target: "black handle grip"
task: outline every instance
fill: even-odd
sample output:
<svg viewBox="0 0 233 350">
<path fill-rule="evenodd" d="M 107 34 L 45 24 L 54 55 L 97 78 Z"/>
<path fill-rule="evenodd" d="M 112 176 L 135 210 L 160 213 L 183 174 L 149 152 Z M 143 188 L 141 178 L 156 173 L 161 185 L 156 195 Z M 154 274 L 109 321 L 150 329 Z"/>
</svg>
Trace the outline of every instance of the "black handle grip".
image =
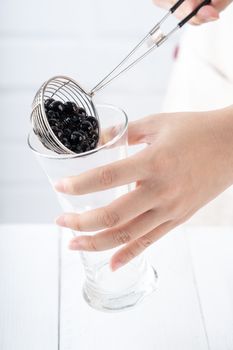
<svg viewBox="0 0 233 350">
<path fill-rule="evenodd" d="M 174 13 L 179 6 L 180 8 L 181 4 L 186 0 L 178 0 L 170 9 L 169 11 L 172 13 Z"/>
<path fill-rule="evenodd" d="M 202 7 L 207 5 L 211 3 L 211 0 L 205 0 L 187 16 L 180 22 L 179 23 L 178 25 L 180 28 L 186 23 L 193 17 L 195 16 Z"/>
</svg>

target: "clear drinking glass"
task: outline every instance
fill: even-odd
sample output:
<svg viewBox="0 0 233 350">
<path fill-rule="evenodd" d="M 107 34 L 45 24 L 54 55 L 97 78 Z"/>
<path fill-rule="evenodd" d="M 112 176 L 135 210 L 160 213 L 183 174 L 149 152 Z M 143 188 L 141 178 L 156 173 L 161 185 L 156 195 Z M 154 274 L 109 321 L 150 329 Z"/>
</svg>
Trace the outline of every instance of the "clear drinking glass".
<svg viewBox="0 0 233 350">
<path fill-rule="evenodd" d="M 109 269 L 109 262 L 111 257 L 117 248 L 102 252 L 80 252 L 85 272 L 86 279 L 83 288 L 83 294 L 85 299 L 90 306 L 100 310 L 110 311 L 126 309 L 135 305 L 156 288 L 157 276 L 156 272 L 148 262 L 144 255 L 139 256 L 125 266 L 114 272 Z M 98 105 L 97 110 L 100 124 L 101 136 L 101 145 L 96 149 L 82 154 L 72 155 L 60 155 L 52 152 L 45 148 L 33 132 L 29 133 L 28 142 L 29 146 L 36 156 L 52 184 L 58 180 L 64 177 L 81 174 L 90 169 L 98 167 L 127 157 L 127 136 L 128 120 L 125 112 L 116 107 L 107 105 Z M 76 196 L 70 196 L 56 192 L 60 204 L 64 211 L 81 213 L 92 209 L 105 206 L 120 196 L 130 191 L 130 186 L 127 185 L 100 192 Z M 72 231 L 75 236 L 80 233 Z M 93 232 L 84 234 L 95 234 Z"/>
</svg>

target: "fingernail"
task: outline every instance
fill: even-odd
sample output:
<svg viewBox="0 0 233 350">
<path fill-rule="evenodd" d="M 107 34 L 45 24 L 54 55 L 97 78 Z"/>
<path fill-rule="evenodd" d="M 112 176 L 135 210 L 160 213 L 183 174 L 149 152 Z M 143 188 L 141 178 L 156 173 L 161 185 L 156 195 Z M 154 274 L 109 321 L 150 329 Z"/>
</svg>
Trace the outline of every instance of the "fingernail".
<svg viewBox="0 0 233 350">
<path fill-rule="evenodd" d="M 123 266 L 124 264 L 124 263 L 120 261 L 116 261 L 115 263 L 111 265 L 111 268 L 113 272 L 117 270 Z"/>
<path fill-rule="evenodd" d="M 64 182 L 65 181 L 61 180 L 59 181 L 54 184 L 54 188 L 59 192 L 65 192 L 65 189 Z"/>
<path fill-rule="evenodd" d="M 65 216 L 63 215 L 61 216 L 59 216 L 59 217 L 55 219 L 55 223 L 60 226 L 65 227 L 67 227 L 65 219 Z"/>
<path fill-rule="evenodd" d="M 73 240 L 75 241 L 71 241 L 69 245 L 69 249 L 74 250 L 83 250 L 85 246 L 84 245 L 82 241 L 80 240 L 76 241 L 78 240 Z"/>
</svg>

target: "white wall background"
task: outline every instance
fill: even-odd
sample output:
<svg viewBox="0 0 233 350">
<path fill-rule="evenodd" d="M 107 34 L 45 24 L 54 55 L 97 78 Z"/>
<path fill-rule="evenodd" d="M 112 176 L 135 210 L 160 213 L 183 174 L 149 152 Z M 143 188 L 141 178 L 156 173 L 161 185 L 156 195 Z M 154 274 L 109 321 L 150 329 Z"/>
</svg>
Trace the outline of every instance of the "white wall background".
<svg viewBox="0 0 233 350">
<path fill-rule="evenodd" d="M 29 118 L 32 99 L 36 91 L 42 83 L 53 75 L 62 74 L 74 77 L 83 85 L 90 88 L 124 56 L 159 19 L 163 12 L 154 6 L 151 0 L 120 0 L 116 1 L 110 0 L 42 0 L 38 2 L 29 0 L 1 0 L 0 5 L 0 103 L 1 109 L 0 148 L 0 222 L 51 222 L 60 211 L 58 204 L 45 176 L 27 146 L 26 142 L 27 134 L 30 128 Z M 105 90 L 98 97 L 99 101 L 116 104 L 124 108 L 128 113 L 130 120 L 141 117 L 146 114 L 159 111 L 165 92 L 171 66 L 175 39 L 167 43 L 138 66 Z"/>
</svg>

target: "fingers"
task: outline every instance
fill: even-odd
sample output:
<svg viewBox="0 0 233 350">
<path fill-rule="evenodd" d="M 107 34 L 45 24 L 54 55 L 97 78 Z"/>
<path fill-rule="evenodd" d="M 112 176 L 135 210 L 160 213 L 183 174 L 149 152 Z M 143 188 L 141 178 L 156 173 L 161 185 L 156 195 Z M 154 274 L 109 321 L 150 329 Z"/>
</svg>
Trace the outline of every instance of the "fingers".
<svg viewBox="0 0 233 350">
<path fill-rule="evenodd" d="M 150 120 L 152 116 L 142 118 L 133 122 L 130 122 L 128 126 L 128 144 L 131 145 L 137 144 L 145 142 L 145 135 L 147 135 L 148 131 L 151 131 L 151 123 L 149 123 L 149 119 Z M 99 144 L 101 146 L 106 144 L 112 140 L 118 135 L 119 135 L 119 130 L 121 130 L 121 125 L 117 126 L 111 127 L 102 130 L 100 139 Z"/>
<path fill-rule="evenodd" d="M 124 195 L 117 199 L 107 206 L 79 214 L 65 214 L 58 218 L 56 222 L 59 226 L 68 227 L 73 230 L 88 232 L 96 231 L 121 225 L 131 220 L 144 212 L 148 211 L 151 205 L 150 202 L 150 193 L 145 190 L 144 188 L 139 187 L 133 191 Z"/>
<path fill-rule="evenodd" d="M 203 7 L 198 11 L 197 15 L 192 18 L 189 22 L 190 24 L 197 25 L 216 20 L 219 18 L 219 14 L 218 10 L 220 10 L 218 3 L 213 1 L 211 5 L 207 5 Z M 189 14 L 198 6 L 200 2 L 194 0 L 190 0 L 188 1 L 183 3 L 177 10 L 174 14 L 179 20 L 183 19 Z M 154 0 L 155 4 L 166 9 L 170 8 L 177 1 L 169 0 L 171 1 Z M 219 3 L 224 3 L 224 0 Z M 225 6 L 222 5 L 223 9 Z"/>
<path fill-rule="evenodd" d="M 129 123 L 128 132 L 128 144 L 130 145 L 134 145 L 143 143 L 147 143 L 146 137 L 148 133 L 148 131 L 151 131 L 151 121 L 149 124 L 149 120 L 151 119 L 150 115 L 149 117 L 146 117 L 134 122 Z M 147 129 L 150 128 L 149 130 Z"/>
<path fill-rule="evenodd" d="M 200 9 L 196 17 L 202 23 L 203 23 L 216 20 L 219 18 L 219 14 L 217 10 L 212 6 L 207 5 L 209 6 L 204 6 L 204 7 Z"/>
<path fill-rule="evenodd" d="M 54 184 L 54 188 L 59 192 L 71 195 L 81 195 L 106 190 L 115 187 L 135 182 L 138 180 L 142 180 L 145 173 L 145 156 L 143 150 L 132 156 L 88 171 L 77 176 L 73 176 L 62 179 Z M 151 121 L 152 115 L 139 121 L 132 123 L 130 123 L 128 136 L 130 144 L 150 143 L 150 137 L 153 132 L 152 127 L 154 125 Z"/>
<path fill-rule="evenodd" d="M 98 168 L 92 169 L 80 175 L 71 177 L 65 178 L 61 180 L 54 185 L 55 189 L 60 192 L 72 195 L 81 195 L 93 192 L 96 192 L 112 188 L 118 186 L 129 184 L 137 181 L 143 173 L 143 169 L 140 168 L 141 158 L 139 154 L 136 156 L 132 156 L 127 158 Z"/>
<path fill-rule="evenodd" d="M 73 250 L 98 251 L 114 248 L 120 245 L 128 243 L 144 235 L 149 232 L 155 227 L 159 226 L 164 220 L 163 215 L 155 210 L 149 210 L 126 224 L 113 229 L 108 229 L 93 236 L 80 236 L 75 238 L 71 241 L 70 248 Z"/>
<path fill-rule="evenodd" d="M 148 247 L 153 243 L 159 239 L 169 231 L 177 225 L 172 221 L 167 221 L 145 235 L 131 242 L 124 246 L 124 247 L 114 254 L 111 260 L 111 267 L 113 271 L 114 271 L 128 263 L 130 261 L 141 253 Z"/>
<path fill-rule="evenodd" d="M 189 21 L 189 23 L 194 25 L 198 25 L 211 21 L 217 20 L 219 17 L 218 11 L 211 5 L 207 5 L 202 7 L 194 17 Z M 180 20 L 183 19 L 196 8 L 198 4 L 190 1 L 190 2 L 186 4 L 184 3 L 185 6 L 179 11 L 177 12 L 177 16 Z"/>
<path fill-rule="evenodd" d="M 172 5 L 174 5 L 176 1 L 174 0 L 165 1 L 163 0 L 153 0 L 153 3 L 158 6 L 167 10 L 169 10 L 170 9 Z"/>
<path fill-rule="evenodd" d="M 119 136 L 120 133 L 122 133 L 122 125 L 115 125 L 101 130 L 100 137 L 100 139 L 98 145 L 101 146 L 105 145 L 109 143 L 109 147 L 114 147 L 114 144 L 111 146 L 110 143 L 114 138 Z"/>
</svg>

